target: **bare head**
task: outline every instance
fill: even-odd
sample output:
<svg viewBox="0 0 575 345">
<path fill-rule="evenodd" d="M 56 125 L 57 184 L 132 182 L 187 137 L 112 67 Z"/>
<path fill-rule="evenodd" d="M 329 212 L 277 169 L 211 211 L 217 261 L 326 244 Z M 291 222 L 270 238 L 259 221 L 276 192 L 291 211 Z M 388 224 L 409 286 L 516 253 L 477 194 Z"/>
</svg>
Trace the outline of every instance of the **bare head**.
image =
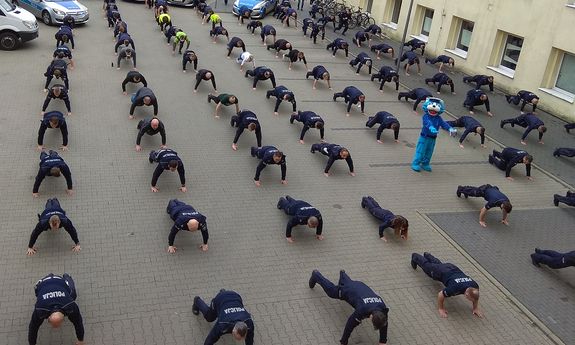
<svg viewBox="0 0 575 345">
<path fill-rule="evenodd" d="M 278 151 L 274 153 L 273 157 L 273 161 L 276 163 L 282 162 L 281 161 L 283 157 L 283 152 L 279 151 Z"/>
<path fill-rule="evenodd" d="M 391 129 L 395 131 L 399 129 L 400 128 L 400 124 L 398 122 L 394 122 L 391 126 Z"/>
<path fill-rule="evenodd" d="M 194 231 L 198 230 L 199 226 L 199 222 L 197 220 L 193 219 L 192 219 L 187 222 L 188 230 L 190 231 Z"/>
<path fill-rule="evenodd" d="M 237 97 L 235 96 L 231 96 L 229 97 L 229 101 L 232 105 L 233 104 L 237 103 Z"/>
<path fill-rule="evenodd" d="M 160 120 L 156 118 L 153 118 L 150 123 L 150 125 L 154 130 L 158 128 L 160 123 Z"/>
<path fill-rule="evenodd" d="M 141 80 L 142 79 L 138 76 L 135 76 L 133 79 L 133 80 L 135 83 L 139 83 Z"/>
<path fill-rule="evenodd" d="M 60 228 L 61 221 L 58 215 L 52 215 L 49 219 L 49 223 L 50 227 L 52 230 L 56 230 L 59 228 Z"/>
<path fill-rule="evenodd" d="M 494 78 L 493 76 L 488 76 L 488 79 L 487 77 L 488 82 L 491 82 L 489 83 L 493 82 Z"/>
<path fill-rule="evenodd" d="M 347 42 L 343 42 L 341 46 L 342 46 L 342 49 L 346 49 L 350 46 L 349 45 Z"/>
<path fill-rule="evenodd" d="M 481 94 L 480 99 L 482 101 L 486 101 L 488 97 L 486 94 Z"/>
<path fill-rule="evenodd" d="M 69 40 L 68 35 L 65 34 L 61 36 L 61 41 L 65 43 L 67 43 Z"/>
<path fill-rule="evenodd" d="M 271 77 L 271 72 L 269 71 L 265 71 L 264 73 L 264 77 L 269 78 Z"/>
<path fill-rule="evenodd" d="M 533 104 L 537 104 L 539 100 L 539 98 L 533 98 L 531 102 Z"/>
<path fill-rule="evenodd" d="M 466 289 L 464 294 L 466 298 L 470 301 L 475 303 L 476 302 L 478 301 L 480 296 L 478 288 L 471 288 L 471 287 Z"/>
<path fill-rule="evenodd" d="M 152 101 L 151 97 L 147 96 L 146 95 L 143 99 L 143 103 L 146 105 L 150 105 Z"/>
<path fill-rule="evenodd" d="M 399 235 L 403 240 L 407 240 L 408 236 L 408 232 L 409 224 L 407 219 L 400 215 L 396 215 L 392 222 L 392 227 L 394 230 L 396 235 Z"/>
<path fill-rule="evenodd" d="M 211 79 L 213 75 L 211 72 L 207 72 L 205 75 L 206 80 L 207 79 Z"/>
<path fill-rule="evenodd" d="M 320 129 L 324 128 L 324 123 L 319 121 L 315 123 L 315 127 L 316 129 Z"/>
<path fill-rule="evenodd" d="M 126 47 L 127 46 L 130 44 L 130 41 L 128 40 L 124 40 L 123 43 Z"/>
<path fill-rule="evenodd" d="M 329 80 L 330 78 L 330 74 L 328 72 L 324 72 L 322 75 L 322 79 L 325 80 Z"/>
<path fill-rule="evenodd" d="M 365 95 L 361 94 L 363 95 L 360 95 L 358 99 L 359 99 L 360 102 L 364 102 L 365 100 Z"/>
<path fill-rule="evenodd" d="M 291 43 L 288 42 L 288 44 L 287 42 L 285 47 L 289 49 L 290 48 L 292 47 Z"/>
<path fill-rule="evenodd" d="M 51 128 L 56 128 L 58 126 L 59 122 L 59 121 L 58 117 L 54 116 L 55 117 L 51 117 L 49 121 L 49 124 Z"/>
<path fill-rule="evenodd" d="M 304 53 L 300 51 L 297 55 L 299 59 L 303 59 L 305 55 L 304 54 Z"/>
<path fill-rule="evenodd" d="M 247 128 L 248 128 L 249 131 L 253 131 L 257 128 L 257 124 L 252 122 L 252 123 L 249 124 Z"/>
<path fill-rule="evenodd" d="M 485 131 L 485 128 L 480 126 L 477 126 L 475 132 L 478 134 L 483 135 Z"/>
<path fill-rule="evenodd" d="M 61 171 L 59 167 L 52 167 L 50 170 L 50 176 L 57 177 L 59 177 L 61 175 Z"/>
<path fill-rule="evenodd" d="M 50 314 L 49 318 L 48 316 L 48 321 L 53 328 L 59 328 L 62 324 L 64 320 L 64 314 L 61 312 L 57 311 Z"/>
<path fill-rule="evenodd" d="M 545 133 L 547 130 L 547 128 L 543 125 L 542 125 L 538 127 L 538 131 L 541 133 Z"/>
<path fill-rule="evenodd" d="M 177 170 L 178 166 L 178 161 L 176 160 L 171 160 L 170 162 L 169 160 L 168 166 L 170 171 L 173 172 Z"/>
<path fill-rule="evenodd" d="M 349 157 L 349 155 L 350 155 L 348 150 L 346 149 L 342 149 L 339 154 L 342 159 L 345 159 Z"/>
<path fill-rule="evenodd" d="M 245 44 L 244 43 L 240 38 L 240 40 L 236 42 L 236 47 L 241 47 Z"/>
<path fill-rule="evenodd" d="M 241 341 L 245 339 L 247 335 L 248 329 L 248 325 L 244 322 L 237 322 L 232 330 L 232 337 L 237 341 Z"/>
<path fill-rule="evenodd" d="M 388 320 L 387 314 L 381 311 L 377 310 L 372 313 L 370 317 L 374 328 L 375 330 L 379 330 L 382 329 L 387 326 Z"/>
<path fill-rule="evenodd" d="M 317 228 L 318 224 L 319 226 L 319 221 L 317 217 L 313 216 L 308 218 L 307 225 L 310 228 Z"/>
<path fill-rule="evenodd" d="M 57 69 L 53 71 L 53 75 L 56 77 L 60 77 L 62 74 L 61 70 L 59 69 Z"/>
<path fill-rule="evenodd" d="M 524 156 L 523 161 L 524 164 L 531 164 L 533 160 L 533 156 L 529 155 L 525 155 L 527 156 Z"/>
<path fill-rule="evenodd" d="M 512 206 L 510 202 L 508 201 L 506 201 L 501 204 L 501 208 L 504 212 L 509 213 L 512 211 Z"/>
<path fill-rule="evenodd" d="M 388 48 L 387 53 L 393 54 L 394 51 L 393 48 Z"/>
</svg>

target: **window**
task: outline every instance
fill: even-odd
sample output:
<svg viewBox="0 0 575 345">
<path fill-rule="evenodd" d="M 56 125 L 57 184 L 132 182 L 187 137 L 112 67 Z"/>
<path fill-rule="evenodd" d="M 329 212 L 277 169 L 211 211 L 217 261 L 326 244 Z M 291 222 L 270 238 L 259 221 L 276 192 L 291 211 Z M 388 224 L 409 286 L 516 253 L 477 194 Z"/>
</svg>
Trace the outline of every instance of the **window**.
<svg viewBox="0 0 575 345">
<path fill-rule="evenodd" d="M 575 55 L 564 53 L 555 84 L 555 88 L 565 91 L 571 94 L 575 94 Z"/>
<path fill-rule="evenodd" d="M 431 9 L 427 9 L 426 7 L 424 14 L 423 22 L 421 31 L 421 35 L 424 36 L 429 36 L 430 31 L 433 18 L 434 11 Z"/>
<path fill-rule="evenodd" d="M 457 42 L 456 47 L 466 52 L 468 51 L 471 39 L 471 36 L 473 31 L 474 23 L 469 21 L 462 20 Z"/>
<path fill-rule="evenodd" d="M 508 34 L 507 37 L 500 64 L 500 67 L 504 67 L 514 71 L 516 69 L 523 42 L 522 38 Z"/>
<path fill-rule="evenodd" d="M 392 14 L 391 19 L 391 23 L 395 23 L 396 24 L 399 22 L 399 18 L 402 4 L 402 0 L 394 0 Z"/>
</svg>

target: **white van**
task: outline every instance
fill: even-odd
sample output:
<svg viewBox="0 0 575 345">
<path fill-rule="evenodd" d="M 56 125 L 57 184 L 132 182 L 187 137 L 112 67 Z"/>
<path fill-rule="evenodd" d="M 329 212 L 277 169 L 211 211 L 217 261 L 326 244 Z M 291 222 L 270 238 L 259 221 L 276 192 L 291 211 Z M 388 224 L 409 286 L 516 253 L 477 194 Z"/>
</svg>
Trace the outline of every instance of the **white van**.
<svg viewBox="0 0 575 345">
<path fill-rule="evenodd" d="M 38 30 L 39 28 L 35 16 L 29 12 L 19 7 L 15 6 L 8 0 L 0 0 L 0 49 L 5 50 L 15 50 L 20 44 L 20 43 L 32 40 L 38 37 Z"/>
</svg>

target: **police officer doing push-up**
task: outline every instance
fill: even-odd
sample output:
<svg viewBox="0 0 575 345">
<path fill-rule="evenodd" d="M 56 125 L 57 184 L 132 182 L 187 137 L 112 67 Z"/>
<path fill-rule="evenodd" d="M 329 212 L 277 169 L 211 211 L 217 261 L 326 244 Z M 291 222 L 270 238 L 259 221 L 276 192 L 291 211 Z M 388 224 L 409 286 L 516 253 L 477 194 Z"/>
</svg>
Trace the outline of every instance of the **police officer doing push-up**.
<svg viewBox="0 0 575 345">
<path fill-rule="evenodd" d="M 297 105 L 294 93 L 282 85 L 280 85 L 271 90 L 266 91 L 266 98 L 268 99 L 272 96 L 276 97 L 276 101 L 274 109 L 274 115 L 279 115 L 278 111 L 280 104 L 284 101 L 292 103 L 292 111 L 294 115 L 297 109 Z"/>
<path fill-rule="evenodd" d="M 143 106 L 148 106 L 152 105 L 154 109 L 154 116 L 158 116 L 158 103 L 155 95 L 152 90 L 146 87 L 142 87 L 133 95 L 131 99 L 132 103 L 130 109 L 130 113 L 129 118 L 134 119 L 133 115 L 136 107 Z"/>
<path fill-rule="evenodd" d="M 77 232 L 72 223 L 66 215 L 66 212 L 61 207 L 57 198 L 47 199 L 45 209 L 42 213 L 38 215 L 38 222 L 31 235 L 30 238 L 27 251 L 27 255 L 30 256 L 36 254 L 37 248 L 33 246 L 41 233 L 50 229 L 56 231 L 63 226 L 65 230 L 70 236 L 75 244 L 72 248 L 72 252 L 79 252 L 81 249 Z"/>
<path fill-rule="evenodd" d="M 336 144 L 324 143 L 317 144 L 313 144 L 310 151 L 312 154 L 319 150 L 323 155 L 330 157 L 329 158 L 324 171 L 324 175 L 327 177 L 330 175 L 329 170 L 335 161 L 336 160 L 345 159 L 348 165 L 349 169 L 349 173 L 351 176 L 355 176 L 353 161 L 349 152 L 348 149 Z"/>
<path fill-rule="evenodd" d="M 169 245 L 168 250 L 169 253 L 175 253 L 177 249 L 174 244 L 176 234 L 180 231 L 188 231 L 192 232 L 200 230 L 202 237 L 203 243 L 199 248 L 203 251 L 208 251 L 208 243 L 209 235 L 207 226 L 206 217 L 197 211 L 191 206 L 176 199 L 173 199 L 169 201 L 166 211 L 174 222 L 169 235 L 168 240 Z"/>
<path fill-rule="evenodd" d="M 460 128 L 462 127 L 466 129 L 461 136 L 459 140 L 459 144 L 460 148 L 464 148 L 463 143 L 469 133 L 474 133 L 475 135 L 479 134 L 481 139 L 481 147 L 486 149 L 485 140 L 485 129 L 475 118 L 468 116 L 461 116 L 456 120 L 450 121 L 446 121 L 450 126 L 456 128 Z"/>
<path fill-rule="evenodd" d="M 166 147 L 166 134 L 164 124 L 156 116 L 152 118 L 144 119 L 139 122 L 137 128 L 139 130 L 136 141 L 136 151 L 141 152 L 142 148 L 140 145 L 141 139 L 145 133 L 151 136 L 155 135 L 160 133 L 162 142 L 160 148 L 165 149 Z"/>
<path fill-rule="evenodd" d="M 232 144 L 232 148 L 235 152 L 238 147 L 237 142 L 242 133 L 243 133 L 244 129 L 248 129 L 250 131 L 255 131 L 256 138 L 257 142 L 257 147 L 262 147 L 262 140 L 261 127 L 258 119 L 256 114 L 249 110 L 242 110 L 232 117 L 229 124 L 233 127 L 238 127 Z"/>
<path fill-rule="evenodd" d="M 304 137 L 307 131 L 311 128 L 317 128 L 320 132 L 320 138 L 323 143 L 324 141 L 324 120 L 318 115 L 314 112 L 310 111 L 298 111 L 297 114 L 293 114 L 290 118 L 290 123 L 292 124 L 296 121 L 303 123 L 303 127 L 301 131 L 299 140 L 300 144 L 304 144 Z"/>
<path fill-rule="evenodd" d="M 314 270 L 309 280 L 309 286 L 312 290 L 319 283 L 329 298 L 344 300 L 354 308 L 354 312 L 349 317 L 346 323 L 344 331 L 340 341 L 340 345 L 348 345 L 349 339 L 354 329 L 360 324 L 362 320 L 369 318 L 375 330 L 379 330 L 379 345 L 385 345 L 387 342 L 388 320 L 388 315 L 389 309 L 384 302 L 382 298 L 363 282 L 353 280 L 341 269 L 338 284 L 337 286 L 322 275 L 318 270 Z"/>
<path fill-rule="evenodd" d="M 59 84 L 55 84 L 50 88 L 42 107 L 41 115 L 44 115 L 44 113 L 50 103 L 52 99 L 59 99 L 64 101 L 66 108 L 68 112 L 67 115 L 71 115 L 71 107 L 67 88 L 63 85 Z"/>
<path fill-rule="evenodd" d="M 363 196 L 361 203 L 362 208 L 366 208 L 373 216 L 382 222 L 379 228 L 379 234 L 381 241 L 388 242 L 383 232 L 387 228 L 392 228 L 396 236 L 400 236 L 402 240 L 407 240 L 408 236 L 408 230 L 409 224 L 407 219 L 400 215 L 394 215 L 391 211 L 381 208 L 380 206 L 374 198 L 370 196 Z"/>
<path fill-rule="evenodd" d="M 376 139 L 379 144 L 383 143 L 381 139 L 381 135 L 384 129 L 392 129 L 394 132 L 395 143 L 399 143 L 398 136 L 399 134 L 400 124 L 397 118 L 390 113 L 385 111 L 381 111 L 372 116 L 369 117 L 366 123 L 366 127 L 372 128 L 376 124 L 380 125 L 377 130 Z"/>
<path fill-rule="evenodd" d="M 66 122 L 64 116 L 61 112 L 57 111 L 53 111 L 44 114 L 38 133 L 38 150 L 44 150 L 43 142 L 45 133 L 48 128 L 52 128 L 54 129 L 59 128 L 62 134 L 62 138 L 63 142 L 61 148 L 64 152 L 68 150 L 68 131 Z"/>
<path fill-rule="evenodd" d="M 256 173 L 254 179 L 256 186 L 261 186 L 260 180 L 259 178 L 261 173 L 266 166 L 271 164 L 280 165 L 281 167 L 281 184 L 287 184 L 286 175 L 286 171 L 287 169 L 285 156 L 282 151 L 273 146 L 264 146 L 260 148 L 251 146 L 251 156 L 257 158 L 261 160 L 256 169 Z"/>
<path fill-rule="evenodd" d="M 281 197 L 278 201 L 277 208 L 283 211 L 288 215 L 293 217 L 288 222 L 286 228 L 286 239 L 289 243 L 293 243 L 295 241 L 292 236 L 292 230 L 294 226 L 301 225 L 306 225 L 310 228 L 316 228 L 316 239 L 321 241 L 324 238 L 322 234 L 323 224 L 321 213 L 314 207 L 302 200 L 297 200 L 288 195 L 285 197 Z"/>
<path fill-rule="evenodd" d="M 62 174 L 65 177 L 67 185 L 67 195 L 73 195 L 73 184 L 70 169 L 63 159 L 59 156 L 57 152 L 51 150 L 47 153 L 43 151 L 40 154 L 39 170 L 33 187 L 33 197 L 38 197 L 38 191 L 41 184 L 45 177 L 48 176 L 58 177 Z"/>
<path fill-rule="evenodd" d="M 532 156 L 525 151 L 516 149 L 515 148 L 507 147 L 500 152 L 494 149 L 492 155 L 489 155 L 488 160 L 490 164 L 494 165 L 501 170 L 505 171 L 505 176 L 508 180 L 512 181 L 513 179 L 510 175 L 512 168 L 516 165 L 521 163 L 525 164 L 526 171 L 526 175 L 529 180 L 532 180 L 531 173 L 531 164 L 533 160 L 533 156 Z"/>
<path fill-rule="evenodd" d="M 532 264 L 539 268 L 541 263 L 547 266 L 552 269 L 559 269 L 569 267 L 575 267 L 575 251 L 568 252 L 562 253 L 552 250 L 543 250 L 535 247 L 535 252 L 531 256 Z"/>
<path fill-rule="evenodd" d="M 122 83 L 122 91 L 124 95 L 127 95 L 126 88 L 127 83 L 132 83 L 137 84 L 142 83 L 144 87 L 147 87 L 147 82 L 143 75 L 140 72 L 136 71 L 131 71 L 129 72 L 128 72 L 125 78 Z"/>
<path fill-rule="evenodd" d="M 235 291 L 221 289 L 219 293 L 212 300 L 209 306 L 198 296 L 195 296 L 192 307 L 192 313 L 196 315 L 202 314 L 207 322 L 217 321 L 205 340 L 204 344 L 214 345 L 222 335 L 231 334 L 235 341 L 240 341 L 245 340 L 245 345 L 254 345 L 254 324 L 250 314 L 245 309 L 241 296 Z"/>
<path fill-rule="evenodd" d="M 458 197 L 465 196 L 465 198 L 472 197 L 483 197 L 487 202 L 484 207 L 480 210 L 479 223 L 482 227 L 487 227 L 485 220 L 485 217 L 488 210 L 494 207 L 499 207 L 502 211 L 502 218 L 501 222 L 505 225 L 509 225 L 508 220 L 509 213 L 512 211 L 512 205 L 506 195 L 501 192 L 497 186 L 496 187 L 488 184 L 477 187 L 469 186 L 458 186 L 456 194 Z"/>
<path fill-rule="evenodd" d="M 77 339 L 76 345 L 84 345 L 84 329 L 82 316 L 78 306 L 75 301 L 77 297 L 75 283 L 70 275 L 66 273 L 62 276 L 55 275 L 51 273 L 39 280 L 35 286 L 35 294 L 37 299 L 29 326 L 28 341 L 30 345 L 35 345 L 37 342 L 38 331 L 44 320 L 47 319 L 52 328 L 60 328 L 66 316 L 73 323 Z"/>
<path fill-rule="evenodd" d="M 411 265 L 414 270 L 419 266 L 430 277 L 434 280 L 442 282 L 445 288 L 439 292 L 437 300 L 439 313 L 442 318 L 447 318 L 447 311 L 444 306 L 445 298 L 463 294 L 465 298 L 472 302 L 472 312 L 474 316 L 484 317 L 479 309 L 479 285 L 464 273 L 456 266 L 450 263 L 443 263 L 438 259 L 426 251 L 423 255 L 417 253 L 413 253 L 411 259 Z"/>
<path fill-rule="evenodd" d="M 177 169 L 181 184 L 180 191 L 185 193 L 187 189 L 185 185 L 185 169 L 183 163 L 176 152 L 170 149 L 163 149 L 155 151 L 151 151 L 149 155 L 149 163 L 157 162 L 158 164 L 153 174 L 151 185 L 151 192 L 158 192 L 159 188 L 156 187 L 157 181 L 160 176 L 164 170 L 169 170 L 174 173 Z"/>
</svg>

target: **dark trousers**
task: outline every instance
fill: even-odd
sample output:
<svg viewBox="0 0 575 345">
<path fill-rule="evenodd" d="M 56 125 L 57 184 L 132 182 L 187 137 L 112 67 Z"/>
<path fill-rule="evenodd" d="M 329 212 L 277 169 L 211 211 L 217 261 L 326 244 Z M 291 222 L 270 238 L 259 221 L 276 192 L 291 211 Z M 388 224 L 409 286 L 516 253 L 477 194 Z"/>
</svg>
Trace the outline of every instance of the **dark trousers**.
<svg viewBox="0 0 575 345">
<path fill-rule="evenodd" d="M 518 118 L 509 118 L 511 119 L 507 119 L 501 120 L 501 125 L 510 124 L 513 128 L 516 124 L 517 125 L 524 128 L 528 126 L 528 124 L 524 121 L 519 121 Z"/>
<path fill-rule="evenodd" d="M 218 97 L 214 95 L 210 94 L 208 96 L 208 102 L 214 101 L 214 103 L 219 104 L 220 102 Z"/>
<path fill-rule="evenodd" d="M 325 292 L 328 297 L 335 299 L 342 299 L 341 297 L 340 290 L 345 287 L 345 285 L 350 283 L 351 281 L 350 277 L 343 271 L 340 271 L 340 275 L 338 285 L 336 285 L 326 278 L 318 271 L 313 271 L 312 273 L 311 280 L 315 281 L 315 283 L 319 284 Z"/>
<path fill-rule="evenodd" d="M 506 95 L 506 98 L 507 102 L 511 104 L 511 103 L 515 105 L 519 105 L 520 101 L 522 100 L 520 96 L 516 95 Z"/>
<path fill-rule="evenodd" d="M 275 147 L 271 146 L 264 146 L 260 148 L 256 147 L 251 147 L 251 156 L 259 159 L 263 159 L 264 156 L 267 151 L 273 148 L 275 149 Z"/>
<path fill-rule="evenodd" d="M 189 206 L 183 202 L 178 200 L 179 199 L 171 199 L 168 204 L 166 211 L 169 215 L 170 213 L 170 218 L 175 221 L 180 211 L 184 206 Z"/>
<path fill-rule="evenodd" d="M 482 185 L 478 187 L 470 186 L 458 186 L 457 192 L 460 193 L 466 197 L 484 197 L 486 189 L 491 188 L 497 188 L 492 186 L 488 184 L 484 185 Z"/>
<path fill-rule="evenodd" d="M 299 10 L 303 10 L 303 8 L 305 4 L 305 0 L 298 0 L 297 9 Z"/>
<path fill-rule="evenodd" d="M 575 206 L 575 193 L 569 192 L 567 192 L 565 197 L 557 194 L 554 194 L 554 201 L 560 202 L 565 204 L 569 206 Z"/>
<path fill-rule="evenodd" d="M 535 254 L 531 254 L 532 261 L 537 264 L 542 264 L 546 265 L 550 268 L 555 269 L 559 269 L 568 267 L 573 265 L 565 258 L 566 254 L 575 255 L 575 252 L 567 253 L 561 253 L 551 250 L 537 250 Z"/>
<path fill-rule="evenodd" d="M 56 151 L 50 150 L 49 150 L 47 154 L 45 151 L 42 151 L 40 154 L 40 160 L 41 162 L 45 159 L 49 157 L 59 157 L 58 153 Z"/>
<path fill-rule="evenodd" d="M 354 67 L 359 64 L 358 69 L 357 67 L 356 73 L 359 73 L 360 70 L 363 66 L 364 65 L 360 63 L 359 58 L 358 60 L 357 58 L 351 61 L 350 60 L 350 65 Z M 372 70 L 372 63 L 366 66 L 368 66 L 368 73 L 371 74 Z"/>
<path fill-rule="evenodd" d="M 290 195 L 285 197 L 281 197 L 278 201 L 277 206 L 278 209 L 284 210 L 285 213 L 292 216 L 296 214 L 294 213 L 299 209 L 300 205 L 300 200 L 293 199 Z"/>
<path fill-rule="evenodd" d="M 61 206 L 58 199 L 56 198 L 50 198 L 52 199 L 48 199 L 45 206 L 46 209 L 61 209 Z"/>
<path fill-rule="evenodd" d="M 317 144 L 313 144 L 311 148 L 312 151 L 320 151 L 323 155 L 328 156 L 329 156 L 328 147 L 332 144 L 326 143 L 315 143 Z"/>
<path fill-rule="evenodd" d="M 70 275 L 66 273 L 64 273 L 62 277 L 64 281 L 68 286 L 70 290 L 70 297 L 74 300 L 76 300 L 78 296 L 77 293 L 75 286 L 75 282 L 74 281 Z M 57 275 L 56 275 L 52 273 L 49 274 L 38 281 L 34 288 L 35 290 L 35 294 L 37 294 L 38 287 L 42 284 L 45 279 L 50 278 L 57 276 Z"/>
<path fill-rule="evenodd" d="M 398 97 L 399 101 L 400 99 L 405 97 L 406 101 L 409 99 L 417 100 L 417 96 L 416 94 L 413 90 L 411 91 L 403 92 L 399 92 Z"/>
<path fill-rule="evenodd" d="M 412 255 L 412 261 L 416 263 L 428 276 L 434 280 L 438 281 L 443 282 L 443 278 L 446 273 L 448 273 L 457 268 L 455 265 L 448 263 L 443 263 L 438 259 L 429 253 L 424 253 L 423 256 L 414 252 Z"/>
<path fill-rule="evenodd" d="M 492 160 L 494 165 L 501 170 L 506 171 L 507 167 L 507 162 L 503 157 L 500 151 L 493 150 L 493 152 L 491 156 L 490 156 Z"/>
<path fill-rule="evenodd" d="M 362 199 L 361 205 L 369 211 L 371 215 L 378 219 L 383 221 L 383 216 L 389 213 L 389 211 L 383 209 L 373 197 L 369 196 L 364 196 Z"/>
<path fill-rule="evenodd" d="M 568 131 L 572 129 L 575 129 L 575 123 L 572 123 L 564 125 L 564 128 Z"/>
<path fill-rule="evenodd" d="M 212 308 L 212 307 L 207 305 L 200 297 L 197 297 L 194 302 L 195 306 L 203 316 L 204 317 L 206 321 L 211 322 L 215 321 L 217 318 L 217 311 Z"/>
<path fill-rule="evenodd" d="M 349 21 L 340 21 L 338 27 L 334 29 L 334 32 L 342 28 L 343 26 L 344 30 L 342 31 L 342 35 L 346 35 L 345 34 L 349 28 Z"/>
<path fill-rule="evenodd" d="M 558 148 L 554 151 L 553 155 L 557 157 L 562 156 L 571 157 L 575 157 L 575 148 Z"/>
</svg>

